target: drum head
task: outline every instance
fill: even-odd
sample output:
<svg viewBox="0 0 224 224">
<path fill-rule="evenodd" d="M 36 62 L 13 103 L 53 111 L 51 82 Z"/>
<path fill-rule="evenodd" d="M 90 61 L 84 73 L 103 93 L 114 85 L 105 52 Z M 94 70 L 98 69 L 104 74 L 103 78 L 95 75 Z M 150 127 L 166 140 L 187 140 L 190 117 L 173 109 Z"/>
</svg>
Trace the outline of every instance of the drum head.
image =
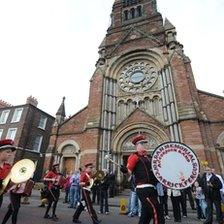
<svg viewBox="0 0 224 224">
<path fill-rule="evenodd" d="M 22 183 L 25 182 L 32 177 L 36 167 L 33 161 L 29 159 L 23 159 L 14 164 L 11 170 L 11 181 L 16 184 Z"/>
<path fill-rule="evenodd" d="M 180 189 L 184 189 L 192 185 L 196 180 L 198 176 L 200 170 L 200 166 L 197 158 L 195 154 L 191 148 L 184 144 L 176 142 L 167 142 L 162 144 L 156 148 L 152 155 L 152 169 L 154 174 L 158 181 L 168 188 L 180 190 Z"/>
</svg>

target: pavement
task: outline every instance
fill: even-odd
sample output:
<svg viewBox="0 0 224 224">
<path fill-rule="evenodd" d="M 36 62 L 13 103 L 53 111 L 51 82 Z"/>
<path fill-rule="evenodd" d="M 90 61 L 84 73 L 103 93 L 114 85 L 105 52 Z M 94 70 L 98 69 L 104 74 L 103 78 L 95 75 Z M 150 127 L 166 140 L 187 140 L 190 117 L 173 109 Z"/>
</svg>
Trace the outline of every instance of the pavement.
<svg viewBox="0 0 224 224">
<path fill-rule="evenodd" d="M 43 217 L 45 212 L 45 208 L 39 208 L 38 206 L 40 202 L 39 191 L 34 189 L 31 197 L 29 205 L 24 205 L 22 204 L 19 212 L 17 224 L 50 224 L 55 223 L 53 220 L 44 219 Z M 125 215 L 120 214 L 120 200 L 128 200 L 128 195 L 129 191 L 127 190 L 121 194 L 113 198 L 109 198 L 109 208 L 110 212 L 108 215 L 104 214 L 98 214 L 98 218 L 102 220 L 102 224 L 137 224 L 139 219 L 137 216 L 133 217 L 129 217 Z M 64 193 L 62 192 L 58 205 L 56 214 L 59 218 L 57 223 L 68 224 L 72 224 L 72 217 L 75 209 L 68 208 L 68 204 L 63 203 Z M 197 219 L 197 215 L 195 210 L 188 209 L 188 217 L 182 219 L 182 224 L 202 224 L 203 222 Z M 7 205 L 9 204 L 9 200 L 8 195 L 5 195 L 2 207 L 0 210 L 0 223 L 3 217 L 7 210 Z M 93 224 L 88 214 L 85 210 L 80 217 L 82 224 Z M 171 219 L 166 221 L 167 224 L 174 224 L 172 212 L 171 210 L 169 213 Z M 98 213 L 99 209 L 99 206 L 94 204 L 94 208 Z M 171 205 L 169 201 L 169 209 L 171 209 Z"/>
</svg>

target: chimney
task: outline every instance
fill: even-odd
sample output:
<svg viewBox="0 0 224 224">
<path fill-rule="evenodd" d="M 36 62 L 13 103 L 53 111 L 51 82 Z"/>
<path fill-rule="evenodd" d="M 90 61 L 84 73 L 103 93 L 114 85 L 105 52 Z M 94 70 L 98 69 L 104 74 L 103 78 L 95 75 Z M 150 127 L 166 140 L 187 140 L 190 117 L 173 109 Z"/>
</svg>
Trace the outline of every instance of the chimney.
<svg viewBox="0 0 224 224">
<path fill-rule="evenodd" d="M 0 99 L 0 108 L 11 107 L 12 107 L 12 105 Z"/>
<path fill-rule="evenodd" d="M 29 96 L 26 101 L 26 104 L 30 104 L 36 107 L 37 107 L 38 103 L 37 99 L 32 96 Z"/>
</svg>

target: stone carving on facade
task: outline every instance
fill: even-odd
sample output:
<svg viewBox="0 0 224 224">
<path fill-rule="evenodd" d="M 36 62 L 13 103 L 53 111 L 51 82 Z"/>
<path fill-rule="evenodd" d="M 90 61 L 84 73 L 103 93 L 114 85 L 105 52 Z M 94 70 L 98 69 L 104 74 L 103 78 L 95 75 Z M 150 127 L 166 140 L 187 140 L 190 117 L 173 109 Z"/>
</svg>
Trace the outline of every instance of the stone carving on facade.
<svg viewBox="0 0 224 224">
<path fill-rule="evenodd" d="M 205 121 L 209 120 L 208 119 L 206 115 L 203 110 L 201 110 L 199 105 L 195 98 L 193 98 L 193 104 L 197 114 L 199 118 Z"/>
<path fill-rule="evenodd" d="M 124 120 L 137 108 L 141 109 L 151 116 L 152 116 L 161 122 L 163 122 L 162 99 L 161 92 L 160 88 L 159 75 L 158 71 L 154 65 L 149 62 L 145 60 L 136 60 L 135 62 L 131 62 L 125 65 L 118 76 L 118 85 L 120 88 L 118 92 L 118 96 L 116 100 L 116 123 L 117 125 Z"/>
<path fill-rule="evenodd" d="M 98 53 L 99 53 L 99 58 L 96 64 L 96 67 L 104 65 L 106 60 L 105 58 L 106 52 L 105 48 L 101 48 L 103 49 L 100 49 Z"/>
<path fill-rule="evenodd" d="M 143 61 L 136 61 L 125 66 L 118 79 L 118 82 L 120 87 L 123 91 L 128 92 L 134 94 L 138 93 L 142 93 L 150 89 L 155 83 L 158 77 L 158 72 L 155 67 L 154 67 L 147 62 Z"/>
<path fill-rule="evenodd" d="M 223 148 L 224 150 L 224 131 L 222 132 L 221 133 L 218 137 L 216 142 L 216 146 L 219 147 Z"/>
<path fill-rule="evenodd" d="M 136 97 L 136 96 L 125 98 L 127 99 L 123 98 L 118 99 L 117 106 L 117 123 L 121 122 L 122 121 L 127 117 L 137 108 L 139 108 L 144 111 L 151 116 L 161 121 L 162 122 L 163 121 L 162 112 L 162 100 L 160 95 L 158 94 L 153 95 L 149 94 L 146 95 L 148 96 Z"/>
<path fill-rule="evenodd" d="M 158 145 L 157 141 L 156 140 L 156 139 L 151 136 L 147 138 L 148 142 L 146 145 L 147 150 L 150 152 L 154 150 Z M 122 150 L 124 152 L 134 152 L 135 150 L 135 146 L 131 143 L 131 139 L 128 139 L 127 141 L 123 143 Z"/>
<path fill-rule="evenodd" d="M 67 154 L 71 155 L 74 155 L 76 152 L 76 148 L 72 145 L 68 145 L 64 147 L 62 151 L 63 156 L 64 155 L 69 155 Z"/>
</svg>

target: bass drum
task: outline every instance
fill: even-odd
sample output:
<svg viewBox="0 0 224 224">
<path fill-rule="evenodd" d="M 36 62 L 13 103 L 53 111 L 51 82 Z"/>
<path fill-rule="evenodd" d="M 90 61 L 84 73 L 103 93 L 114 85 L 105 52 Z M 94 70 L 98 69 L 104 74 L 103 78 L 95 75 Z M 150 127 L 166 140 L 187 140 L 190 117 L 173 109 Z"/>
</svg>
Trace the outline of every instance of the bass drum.
<svg viewBox="0 0 224 224">
<path fill-rule="evenodd" d="M 168 188 L 179 190 L 184 189 L 192 185 L 196 181 L 200 171 L 200 167 L 199 162 L 195 154 L 191 148 L 184 144 L 177 142 L 167 142 L 158 146 L 154 151 L 152 155 L 152 170 L 155 176 L 159 182 Z"/>
</svg>

